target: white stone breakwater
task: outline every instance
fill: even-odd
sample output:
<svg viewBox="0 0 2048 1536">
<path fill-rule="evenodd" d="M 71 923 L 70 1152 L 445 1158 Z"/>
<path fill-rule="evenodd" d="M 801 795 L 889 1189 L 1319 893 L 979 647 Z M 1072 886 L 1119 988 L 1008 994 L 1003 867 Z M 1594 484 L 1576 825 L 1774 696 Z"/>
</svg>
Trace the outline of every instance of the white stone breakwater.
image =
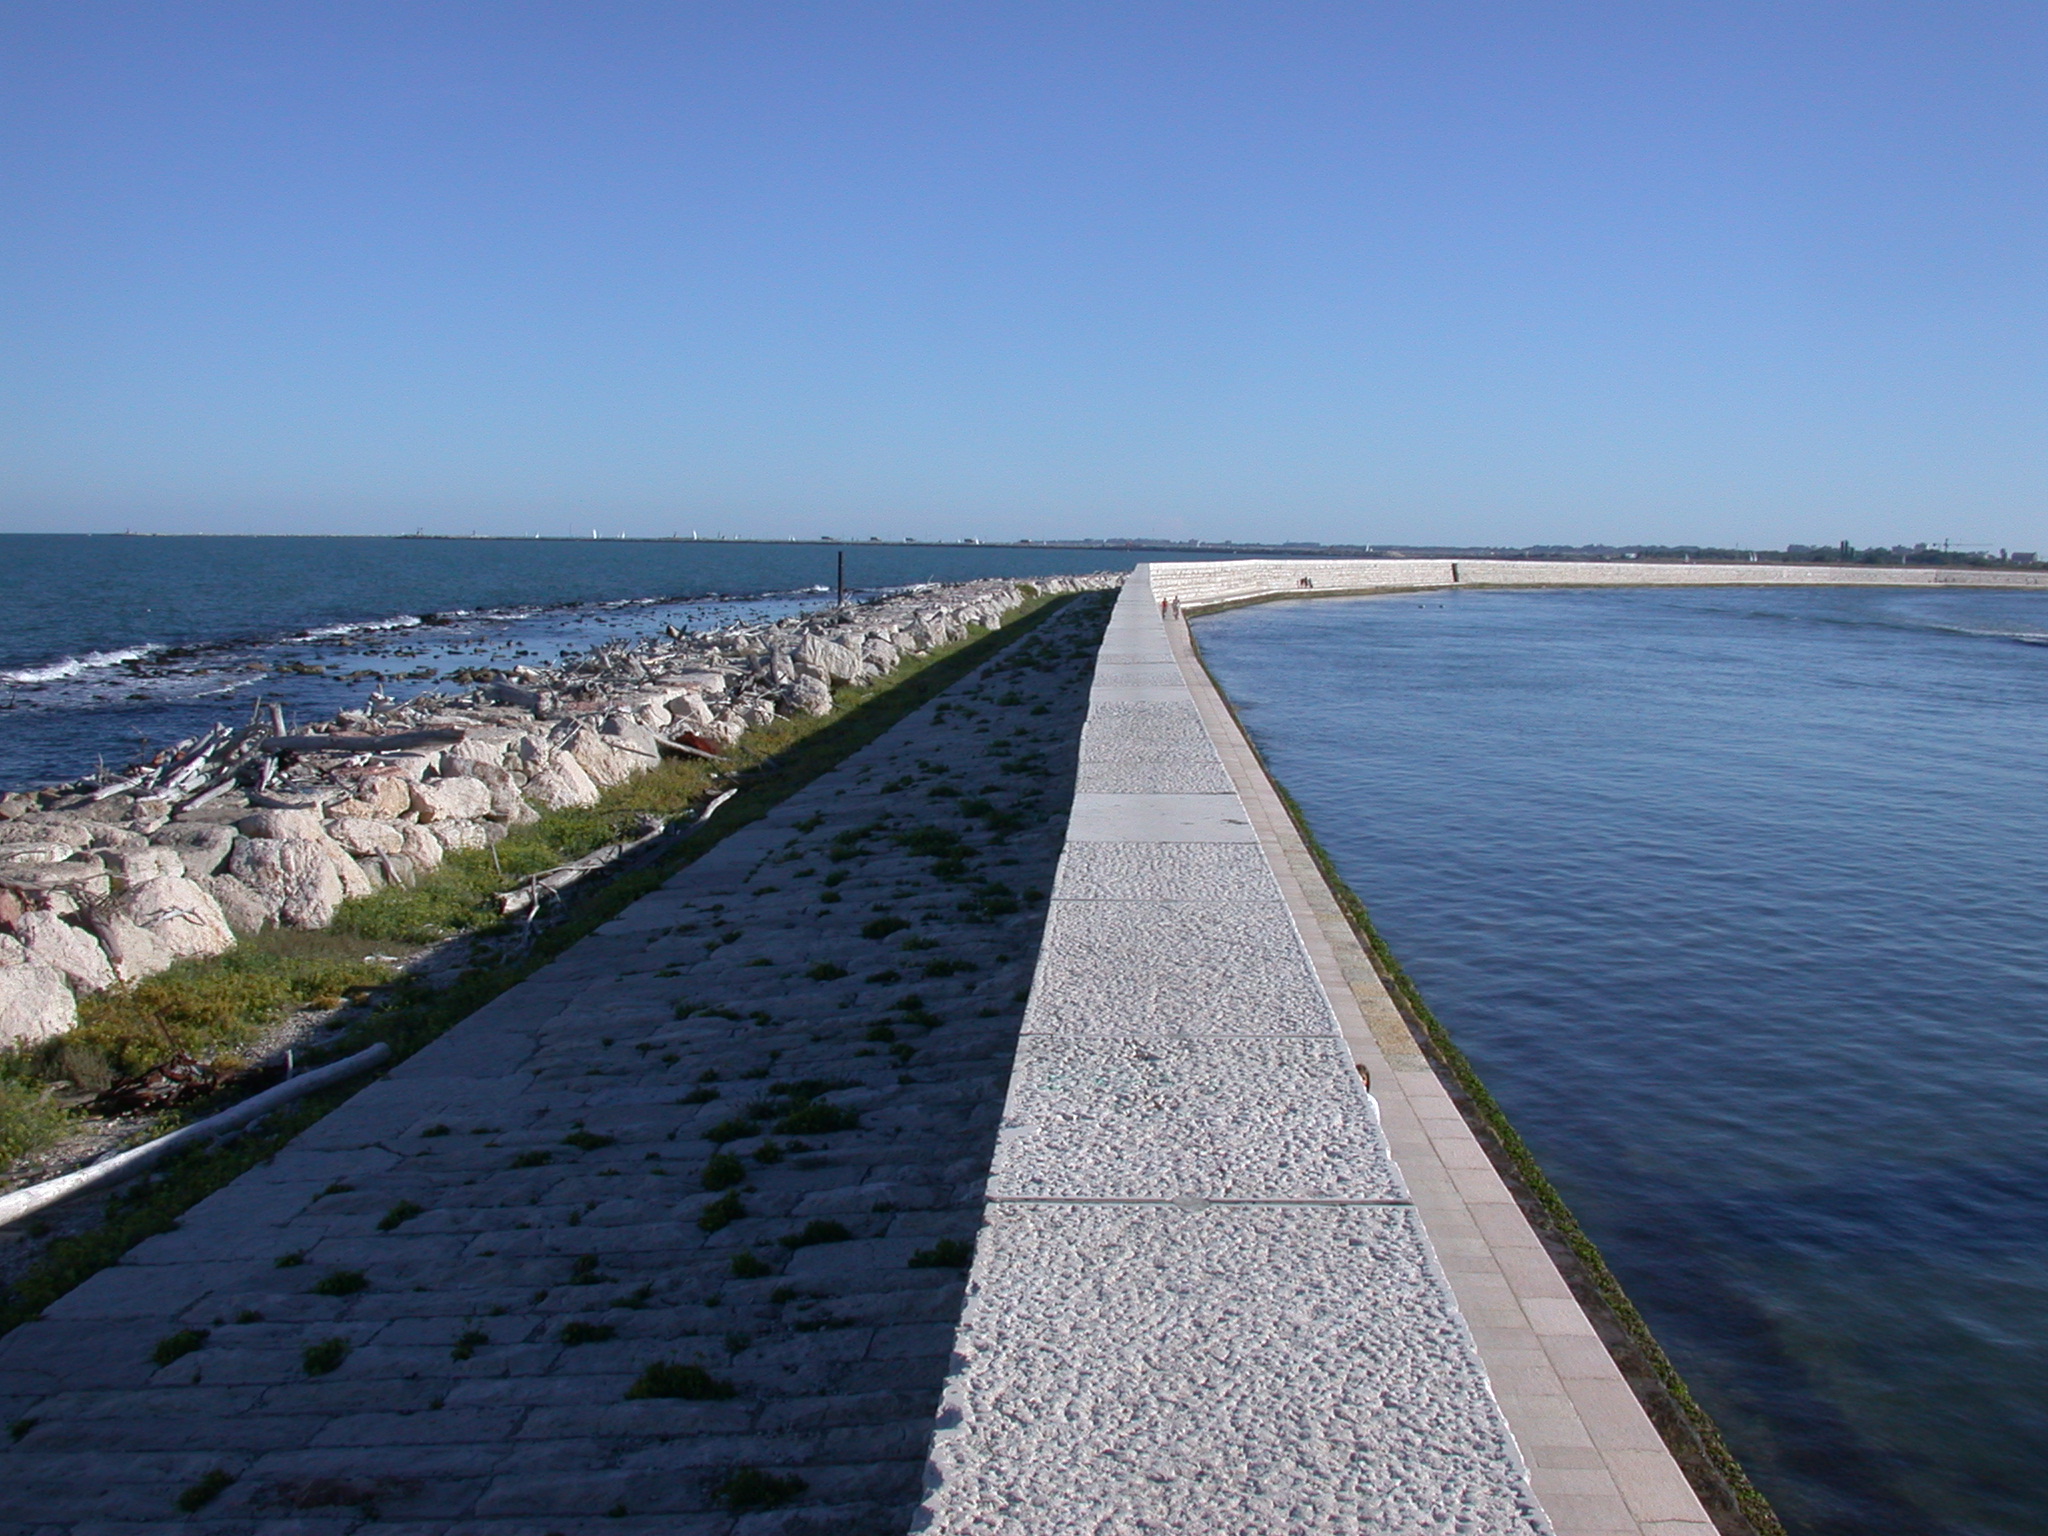
<svg viewBox="0 0 2048 1536">
<path fill-rule="evenodd" d="M 1109 573 L 925 587 L 791 619 L 605 647 L 556 668 L 520 667 L 454 697 L 427 694 L 402 704 L 376 697 L 368 708 L 288 732 L 281 714 L 238 731 L 223 726 L 101 781 L 0 797 L 0 1046 L 34 1043 L 74 1027 L 78 995 L 145 978 L 183 959 L 217 955 L 264 926 L 324 928 L 343 900 L 414 880 L 452 850 L 485 848 L 546 810 L 595 804 L 604 789 L 656 764 L 664 753 L 712 756 L 781 715 L 829 713 L 834 685 L 875 682 L 907 659 L 964 638 L 972 626 L 994 627 L 1031 592 L 1068 592 L 1113 587 L 1122 577 Z"/>
</svg>

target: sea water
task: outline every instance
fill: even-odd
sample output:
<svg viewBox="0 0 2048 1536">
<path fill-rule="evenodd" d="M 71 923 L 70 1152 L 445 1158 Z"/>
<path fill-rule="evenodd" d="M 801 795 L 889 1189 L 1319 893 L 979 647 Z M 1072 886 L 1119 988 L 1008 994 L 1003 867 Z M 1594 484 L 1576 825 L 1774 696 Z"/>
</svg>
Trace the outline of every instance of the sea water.
<svg viewBox="0 0 2048 1536">
<path fill-rule="evenodd" d="M 224 720 L 240 723 L 257 704 L 280 703 L 295 724 L 362 704 L 375 688 L 394 698 L 462 688 L 444 678 L 461 669 L 551 662 L 608 641 L 782 616 L 831 602 L 841 566 L 853 595 L 926 582 L 1128 568 L 1128 553 L 1093 550 L 719 542 L 0 535 L 0 790 L 63 781 L 140 758 Z"/>
<path fill-rule="evenodd" d="M 1797 1533 L 2048 1533 L 2048 593 L 1820 589 L 1473 592 L 1271 603 L 1197 621 L 1198 642 L 1254 739 L 1437 1014 L 1478 1068 L 1762 1489 Z"/>
</svg>

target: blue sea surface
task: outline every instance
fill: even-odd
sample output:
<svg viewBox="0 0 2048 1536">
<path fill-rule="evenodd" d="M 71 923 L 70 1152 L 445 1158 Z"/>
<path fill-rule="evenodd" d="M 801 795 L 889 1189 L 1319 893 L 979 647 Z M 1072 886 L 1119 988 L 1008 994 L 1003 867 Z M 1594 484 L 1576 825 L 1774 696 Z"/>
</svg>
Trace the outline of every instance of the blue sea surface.
<svg viewBox="0 0 2048 1536">
<path fill-rule="evenodd" d="M 788 614 L 829 602 L 842 549 L 847 585 L 856 595 L 915 583 L 1129 568 L 1130 553 L 1098 550 L 716 542 L 0 535 L 0 790 L 70 780 L 201 733 L 218 720 L 244 721 L 257 703 L 279 702 L 296 723 L 362 704 L 374 687 L 394 697 L 460 689 L 440 679 L 456 669 L 548 662 L 607 641 Z"/>
<path fill-rule="evenodd" d="M 1784 591 L 1486 591 L 1267 604 L 1197 621 L 1201 649 L 1253 736 L 1441 1020 L 1470 1057 L 1790 1529 L 1805 1536 L 2048 1533 L 2048 594 L 1820 588 Z"/>
</svg>

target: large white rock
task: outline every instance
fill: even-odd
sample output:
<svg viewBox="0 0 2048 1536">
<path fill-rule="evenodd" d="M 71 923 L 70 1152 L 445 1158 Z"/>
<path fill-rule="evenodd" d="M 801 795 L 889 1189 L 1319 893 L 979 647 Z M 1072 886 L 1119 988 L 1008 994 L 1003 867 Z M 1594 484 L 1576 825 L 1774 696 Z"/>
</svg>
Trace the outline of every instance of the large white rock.
<svg viewBox="0 0 2048 1536">
<path fill-rule="evenodd" d="M 522 733 L 508 728 L 490 728 L 470 731 L 463 740 L 445 750 L 441 758 L 441 770 L 445 775 L 458 772 L 457 763 L 470 762 L 495 767 L 503 767 L 508 750 L 513 748 Z"/>
<path fill-rule="evenodd" d="M 89 920 L 112 964 L 118 979 L 126 984 L 138 981 L 167 969 L 178 958 L 156 935 L 138 925 L 119 912 L 94 913 Z"/>
<path fill-rule="evenodd" d="M 185 861 L 177 850 L 156 848 L 145 845 L 138 848 L 106 849 L 99 854 L 102 863 L 109 871 L 131 886 L 169 876 L 184 878 L 186 873 Z"/>
<path fill-rule="evenodd" d="M 440 842 L 447 851 L 478 850 L 486 848 L 503 837 L 506 831 L 502 824 L 486 820 L 435 821 L 428 829 Z"/>
<path fill-rule="evenodd" d="M 443 860 L 443 845 L 428 828 L 415 823 L 399 823 L 405 841 L 402 850 L 403 856 L 411 861 L 416 870 L 430 870 L 439 867 Z"/>
<path fill-rule="evenodd" d="M 525 798 L 545 808 L 554 809 L 595 805 L 602 796 L 599 788 L 575 756 L 562 754 L 538 769 L 530 778 L 525 788 Z"/>
<path fill-rule="evenodd" d="M 28 962 L 61 971 L 78 991 L 92 992 L 114 985 L 117 979 L 113 963 L 97 938 L 48 911 L 27 912 L 14 925 Z"/>
<path fill-rule="evenodd" d="M 369 895 L 377 888 L 377 883 L 363 869 L 357 860 L 330 842 L 326 845 L 330 857 L 334 860 L 338 875 L 342 882 L 345 899 Z"/>
<path fill-rule="evenodd" d="M 327 823 L 326 828 L 329 836 L 349 854 L 359 856 L 401 852 L 405 845 L 404 835 L 395 822 L 359 817 L 339 817 Z"/>
<path fill-rule="evenodd" d="M 77 1024 L 76 1001 L 63 973 L 48 966 L 32 964 L 0 968 L 0 1046 L 27 1044 L 69 1031 Z"/>
<path fill-rule="evenodd" d="M 32 814 L 0 823 L 0 847 L 19 844 L 34 845 L 58 845 L 72 850 L 90 845 L 94 824 L 47 816 Z"/>
<path fill-rule="evenodd" d="M 708 724 L 713 717 L 712 712 L 703 695 L 694 691 L 687 691 L 670 698 L 666 706 L 672 725 L 686 728 L 693 725 Z"/>
<path fill-rule="evenodd" d="M 359 817 L 393 819 L 411 810 L 410 779 L 398 774 L 366 775 L 356 781 L 354 794 L 350 798 L 335 802 L 328 809 L 335 818 Z"/>
<path fill-rule="evenodd" d="M 653 758 L 633 750 L 617 737 L 604 735 L 581 721 L 567 724 L 553 740 L 558 751 L 572 756 L 593 783 L 601 787 L 608 787 L 621 782 L 658 761 L 658 747 Z"/>
<path fill-rule="evenodd" d="M 349 894 L 336 858 L 327 853 L 331 842 L 323 837 L 319 842 L 307 838 L 245 840 L 238 843 L 230 859 L 228 872 L 251 887 L 261 897 L 276 904 L 280 924 L 309 929 L 325 927 L 332 919 L 336 906 Z M 357 879 L 367 882 L 357 871 Z"/>
<path fill-rule="evenodd" d="M 300 839 L 318 840 L 325 836 L 325 823 L 319 812 L 311 809 L 266 809 L 257 811 L 237 822 L 236 826 L 246 837 L 269 840 Z"/>
<path fill-rule="evenodd" d="M 491 807 L 490 789 L 476 778 L 452 777 L 411 785 L 412 805 L 422 823 L 478 818 L 487 815 Z"/>
<path fill-rule="evenodd" d="M 849 647 L 816 635 L 806 636 L 793 653 L 797 662 L 817 668 L 830 680 L 849 682 L 859 678 L 862 668 L 861 657 Z"/>
<path fill-rule="evenodd" d="M 173 824 L 162 829 L 151 838 L 157 848 L 173 850 L 182 861 L 186 876 L 195 879 L 216 874 L 226 862 L 232 849 L 235 835 L 231 828 L 212 824 Z"/>
<path fill-rule="evenodd" d="M 667 680 L 699 694 L 717 696 L 725 694 L 728 683 L 726 673 L 705 670 L 668 674 Z M 673 714 L 678 706 L 676 700 L 671 699 L 668 706 Z"/>
<path fill-rule="evenodd" d="M 121 897 L 120 910 L 129 920 L 152 934 L 178 958 L 204 958 L 234 948 L 235 938 L 230 924 L 220 905 L 206 889 L 182 876 L 166 876 L 142 884 Z"/>
<path fill-rule="evenodd" d="M 238 934 L 254 934 L 278 922 L 279 903 L 274 899 L 265 897 L 233 875 L 224 872 L 201 878 L 199 882 L 215 899 L 233 930 Z"/>
<path fill-rule="evenodd" d="M 810 676 L 798 676 L 787 688 L 786 695 L 792 707 L 791 713 L 800 712 L 816 716 L 828 715 L 833 707 L 831 691 L 826 684 Z"/>
</svg>

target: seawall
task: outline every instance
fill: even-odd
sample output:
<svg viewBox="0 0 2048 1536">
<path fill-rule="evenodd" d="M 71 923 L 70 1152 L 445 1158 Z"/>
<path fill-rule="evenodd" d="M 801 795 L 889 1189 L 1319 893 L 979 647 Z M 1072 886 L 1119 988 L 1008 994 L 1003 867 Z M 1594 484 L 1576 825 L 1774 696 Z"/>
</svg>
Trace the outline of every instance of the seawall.
<svg viewBox="0 0 2048 1536">
<path fill-rule="evenodd" d="M 922 1529 L 962 1533 L 1073 1530 L 1710 1532 L 1715 1528 L 1490 1161 L 1418 1051 L 1251 751 L 1159 601 L 1223 601 L 1292 591 L 1304 569 L 1365 588 L 1448 584 L 1449 562 L 1247 562 L 1140 568 L 1125 586 L 1096 664 L 1069 823 L 992 1168 L 986 1213 L 933 1450 Z"/>
<path fill-rule="evenodd" d="M 1513 587 L 1600 586 L 1877 586 L 2048 589 L 2048 571 L 1931 567 L 1734 564 L 1655 564 L 1640 562 L 1559 562 L 1492 560 L 1318 560 L 1307 559 L 1161 563 L 1137 568 L 1148 575 L 1156 595 L 1196 608 L 1288 595 L 1351 593 L 1458 586 Z"/>
</svg>

